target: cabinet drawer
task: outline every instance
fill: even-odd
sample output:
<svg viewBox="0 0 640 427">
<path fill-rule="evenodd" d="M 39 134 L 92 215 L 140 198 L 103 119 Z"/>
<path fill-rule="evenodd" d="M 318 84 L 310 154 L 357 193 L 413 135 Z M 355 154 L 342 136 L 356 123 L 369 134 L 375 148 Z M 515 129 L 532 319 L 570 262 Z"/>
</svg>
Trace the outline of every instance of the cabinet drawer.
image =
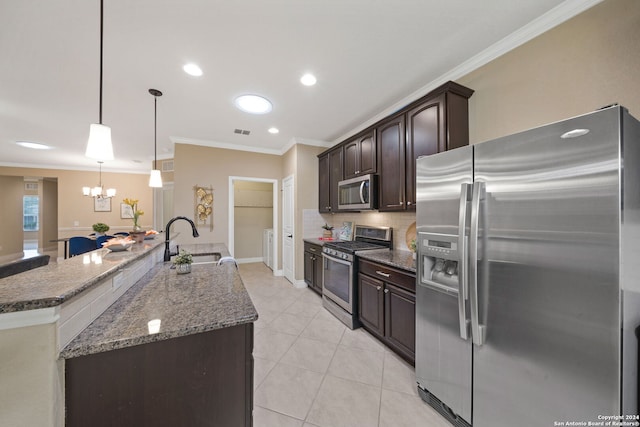
<svg viewBox="0 0 640 427">
<path fill-rule="evenodd" d="M 322 254 L 322 250 L 321 246 L 306 242 L 304 242 L 304 251 L 310 252 L 313 253 L 320 255 Z"/>
<path fill-rule="evenodd" d="M 359 262 L 359 269 L 360 273 L 366 274 L 384 281 L 385 282 L 390 283 L 414 293 L 415 293 L 415 275 L 403 271 L 395 268 L 361 259 Z"/>
</svg>

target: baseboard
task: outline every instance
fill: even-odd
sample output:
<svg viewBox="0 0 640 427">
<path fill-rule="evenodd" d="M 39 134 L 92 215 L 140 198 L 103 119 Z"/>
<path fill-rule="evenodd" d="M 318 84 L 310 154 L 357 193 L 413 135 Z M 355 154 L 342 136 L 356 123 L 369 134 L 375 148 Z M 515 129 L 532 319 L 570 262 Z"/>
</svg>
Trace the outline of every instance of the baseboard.
<svg viewBox="0 0 640 427">
<path fill-rule="evenodd" d="M 253 258 L 245 258 L 239 259 L 241 258 L 236 258 L 236 262 L 239 264 L 254 263 L 263 262 L 263 258 L 261 257 L 255 257 Z"/>
<path fill-rule="evenodd" d="M 295 282 L 294 280 L 293 286 L 300 289 L 308 287 L 307 283 L 303 280 L 296 280 Z"/>
</svg>

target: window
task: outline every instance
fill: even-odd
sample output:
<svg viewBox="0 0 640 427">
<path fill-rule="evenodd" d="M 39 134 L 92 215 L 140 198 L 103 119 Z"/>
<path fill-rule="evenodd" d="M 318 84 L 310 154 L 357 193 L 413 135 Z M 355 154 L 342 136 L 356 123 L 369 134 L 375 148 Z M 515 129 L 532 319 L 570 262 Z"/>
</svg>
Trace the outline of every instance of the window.
<svg viewBox="0 0 640 427">
<path fill-rule="evenodd" d="M 39 231 L 39 196 L 23 196 L 23 231 Z"/>
</svg>

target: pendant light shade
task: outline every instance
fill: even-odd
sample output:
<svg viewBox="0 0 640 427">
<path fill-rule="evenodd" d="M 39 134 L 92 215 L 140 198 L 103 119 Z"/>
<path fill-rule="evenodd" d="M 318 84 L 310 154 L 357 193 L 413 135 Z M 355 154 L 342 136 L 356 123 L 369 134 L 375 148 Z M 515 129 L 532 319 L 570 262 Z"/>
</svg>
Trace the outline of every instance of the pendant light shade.
<svg viewBox="0 0 640 427">
<path fill-rule="evenodd" d="M 161 174 L 161 171 L 156 169 L 152 169 L 150 174 L 149 185 L 151 187 L 157 188 L 161 188 L 163 185 Z"/>
<path fill-rule="evenodd" d="M 111 131 L 110 127 L 100 124 L 90 124 L 90 133 L 86 151 L 86 157 L 102 161 L 114 159 L 112 143 L 111 142 Z"/>
<path fill-rule="evenodd" d="M 163 186 L 161 174 L 161 171 L 157 169 L 157 97 L 162 96 L 162 92 L 156 89 L 149 89 L 149 93 L 154 96 L 154 159 L 153 168 L 151 171 L 149 181 L 149 186 L 155 188 L 160 188 Z"/>
<path fill-rule="evenodd" d="M 101 161 L 110 160 L 114 159 L 110 127 L 106 126 L 102 124 L 102 91 L 103 69 L 103 0 L 100 0 L 100 58 L 99 91 L 99 123 L 90 125 L 90 132 L 85 155 L 90 158 Z"/>
</svg>

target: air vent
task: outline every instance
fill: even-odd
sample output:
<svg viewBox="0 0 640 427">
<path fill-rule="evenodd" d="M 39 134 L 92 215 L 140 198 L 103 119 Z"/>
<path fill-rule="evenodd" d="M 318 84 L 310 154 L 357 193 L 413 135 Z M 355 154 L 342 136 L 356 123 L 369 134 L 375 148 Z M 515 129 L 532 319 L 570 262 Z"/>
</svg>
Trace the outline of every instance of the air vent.
<svg viewBox="0 0 640 427">
<path fill-rule="evenodd" d="M 250 130 L 237 129 L 237 127 L 234 131 L 234 133 L 239 134 L 246 135 L 250 135 L 251 130 L 250 132 Z"/>
<path fill-rule="evenodd" d="M 162 172 L 167 172 L 174 171 L 174 160 L 166 160 L 162 161 Z"/>
<path fill-rule="evenodd" d="M 25 190 L 33 191 L 37 191 L 38 189 L 38 183 L 36 182 L 26 182 L 24 186 Z"/>
</svg>

